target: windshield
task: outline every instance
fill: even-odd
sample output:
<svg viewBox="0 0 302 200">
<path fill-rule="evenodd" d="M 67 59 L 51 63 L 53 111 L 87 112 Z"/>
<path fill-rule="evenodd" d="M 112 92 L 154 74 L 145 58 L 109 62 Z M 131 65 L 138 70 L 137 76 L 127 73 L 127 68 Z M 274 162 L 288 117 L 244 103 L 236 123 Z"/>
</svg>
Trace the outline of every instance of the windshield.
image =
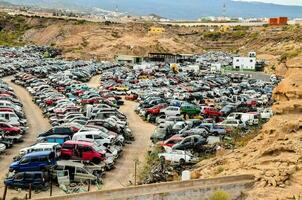
<svg viewBox="0 0 302 200">
<path fill-rule="evenodd" d="M 92 146 L 93 149 L 98 152 L 103 151 L 103 147 L 101 146 L 99 146 L 95 144 Z"/>
</svg>

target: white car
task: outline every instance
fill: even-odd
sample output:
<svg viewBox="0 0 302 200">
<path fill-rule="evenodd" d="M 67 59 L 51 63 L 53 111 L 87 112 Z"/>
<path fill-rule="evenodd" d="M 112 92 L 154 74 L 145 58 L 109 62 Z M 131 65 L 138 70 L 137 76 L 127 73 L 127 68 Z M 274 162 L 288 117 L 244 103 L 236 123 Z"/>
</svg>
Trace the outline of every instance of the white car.
<svg viewBox="0 0 302 200">
<path fill-rule="evenodd" d="M 222 126 L 224 127 L 233 128 L 242 128 L 247 126 L 240 120 L 227 119 L 222 122 L 217 124 Z"/>
<path fill-rule="evenodd" d="M 163 109 L 162 108 L 160 112 L 166 115 L 167 116 L 180 116 L 181 112 L 179 107 L 173 106 L 169 106 L 167 107 Z"/>
<path fill-rule="evenodd" d="M 0 153 L 3 153 L 6 149 L 6 148 L 5 144 L 0 143 Z"/>
<path fill-rule="evenodd" d="M 180 150 L 172 150 L 171 148 L 167 147 L 165 147 L 166 151 L 165 153 L 159 153 L 158 155 L 161 161 L 168 161 L 172 163 L 176 163 L 181 165 L 186 164 L 193 164 L 198 162 L 199 160 L 198 158 L 193 156 L 191 152 Z"/>
</svg>

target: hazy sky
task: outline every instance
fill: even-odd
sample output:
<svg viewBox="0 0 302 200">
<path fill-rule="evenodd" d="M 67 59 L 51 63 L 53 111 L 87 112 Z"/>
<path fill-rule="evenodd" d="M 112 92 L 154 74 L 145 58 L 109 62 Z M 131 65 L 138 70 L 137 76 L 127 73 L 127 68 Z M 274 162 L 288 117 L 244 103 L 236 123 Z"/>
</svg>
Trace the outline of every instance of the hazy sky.
<svg viewBox="0 0 302 200">
<path fill-rule="evenodd" d="M 242 1 L 255 1 L 269 3 L 273 3 L 287 5 L 298 5 L 302 6 L 302 0 L 239 0 Z"/>
</svg>

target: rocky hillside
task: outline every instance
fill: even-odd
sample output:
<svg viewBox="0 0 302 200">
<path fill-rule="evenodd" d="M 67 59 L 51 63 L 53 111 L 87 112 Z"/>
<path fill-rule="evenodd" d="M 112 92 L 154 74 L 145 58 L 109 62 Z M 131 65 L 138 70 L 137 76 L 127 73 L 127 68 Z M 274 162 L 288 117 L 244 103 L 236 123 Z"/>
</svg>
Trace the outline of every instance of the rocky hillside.
<svg viewBox="0 0 302 200">
<path fill-rule="evenodd" d="M 236 52 L 239 48 L 239 52 L 244 54 L 251 50 L 256 50 L 260 58 L 263 58 L 269 61 L 268 71 L 280 70 L 281 75 L 284 71 L 284 66 L 281 61 L 297 56 L 302 50 L 301 44 L 302 38 L 302 28 L 298 26 L 290 26 L 281 28 L 259 27 L 250 28 L 242 27 L 236 27 L 232 30 L 224 32 L 220 32 L 218 28 L 212 32 L 209 27 L 176 27 L 166 26 L 166 33 L 159 35 L 148 35 L 148 29 L 155 24 L 145 23 L 130 23 L 124 24 L 96 23 L 81 21 L 50 19 L 35 17 L 24 17 L 20 16 L 12 17 L 1 13 L 0 18 L 0 44 L 13 45 L 28 44 L 49 45 L 58 47 L 62 49 L 64 58 L 81 59 L 88 59 L 111 60 L 118 54 L 132 54 L 144 56 L 151 52 L 192 53 L 200 53 L 206 50 L 222 50 Z"/>
</svg>

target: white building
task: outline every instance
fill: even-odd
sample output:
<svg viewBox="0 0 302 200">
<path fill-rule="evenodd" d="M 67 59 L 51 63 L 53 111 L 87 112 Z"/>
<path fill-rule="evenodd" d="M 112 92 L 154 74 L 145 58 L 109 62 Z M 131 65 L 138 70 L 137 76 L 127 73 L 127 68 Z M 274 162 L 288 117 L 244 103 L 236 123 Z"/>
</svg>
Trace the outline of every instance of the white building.
<svg viewBox="0 0 302 200">
<path fill-rule="evenodd" d="M 254 57 L 234 57 L 233 60 L 233 69 L 242 70 L 255 70 L 256 68 L 256 58 Z"/>
</svg>

